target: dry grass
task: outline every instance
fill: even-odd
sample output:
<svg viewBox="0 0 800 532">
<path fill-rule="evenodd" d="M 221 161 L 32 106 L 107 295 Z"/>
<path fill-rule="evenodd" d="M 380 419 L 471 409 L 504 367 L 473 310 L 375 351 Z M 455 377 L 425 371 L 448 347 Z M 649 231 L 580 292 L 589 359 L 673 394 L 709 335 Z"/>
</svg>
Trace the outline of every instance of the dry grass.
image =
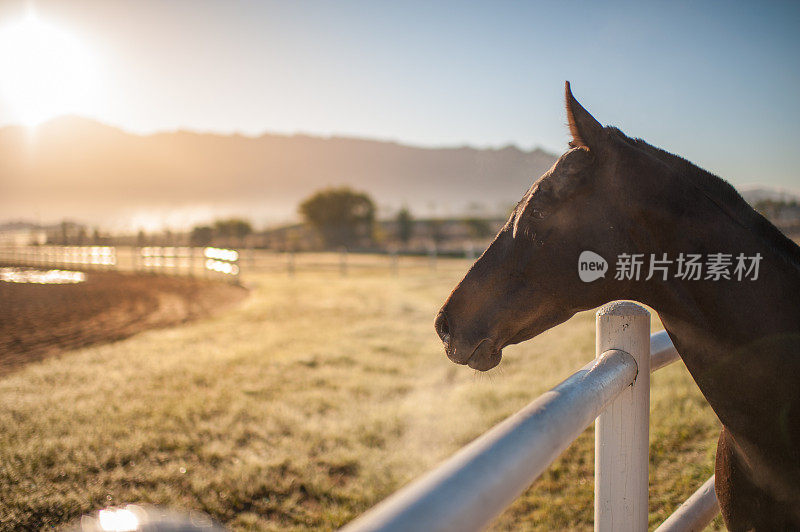
<svg viewBox="0 0 800 532">
<path fill-rule="evenodd" d="M 247 278 L 254 291 L 242 305 L 222 315 L 167 330 L 150 331 L 113 344 L 84 349 L 35 364 L 0 380 L 0 521 L 2 530 L 48 528 L 73 522 L 79 515 L 109 504 L 140 502 L 203 510 L 236 530 L 329 529 L 341 526 L 579 368 L 594 352 L 593 314 L 586 313 L 528 343 L 508 349 L 499 370 L 481 375 L 447 361 L 432 328 L 433 315 L 461 273 L 452 271 L 405 273 L 395 279 L 382 272 L 355 278 L 334 275 L 267 273 Z M 681 364 L 656 373 L 652 390 L 651 525 L 661 520 L 711 474 L 718 423 Z M 592 436 L 586 433 L 493 525 L 496 530 L 590 529 L 592 518 Z"/>
</svg>

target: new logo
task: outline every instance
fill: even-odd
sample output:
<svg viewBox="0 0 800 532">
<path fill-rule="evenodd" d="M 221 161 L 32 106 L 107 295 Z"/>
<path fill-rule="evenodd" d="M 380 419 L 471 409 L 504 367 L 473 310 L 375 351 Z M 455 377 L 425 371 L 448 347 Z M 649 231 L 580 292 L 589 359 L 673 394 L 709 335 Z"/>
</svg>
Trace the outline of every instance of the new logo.
<svg viewBox="0 0 800 532">
<path fill-rule="evenodd" d="M 605 274 L 608 270 L 608 263 L 603 257 L 598 254 L 591 251 L 582 251 L 579 257 L 578 264 L 578 271 L 580 279 L 584 282 L 588 283 L 605 276 Z"/>
</svg>

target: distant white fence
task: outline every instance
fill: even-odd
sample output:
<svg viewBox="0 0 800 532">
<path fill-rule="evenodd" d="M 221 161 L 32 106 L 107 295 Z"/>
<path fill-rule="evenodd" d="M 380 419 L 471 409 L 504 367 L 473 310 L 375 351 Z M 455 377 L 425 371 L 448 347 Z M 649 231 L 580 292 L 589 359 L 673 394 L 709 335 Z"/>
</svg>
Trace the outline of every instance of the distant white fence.
<svg viewBox="0 0 800 532">
<path fill-rule="evenodd" d="M 415 274 L 440 271 L 464 272 L 465 260 L 474 261 L 474 254 L 467 254 L 468 259 L 449 256 L 445 257 L 438 255 L 432 247 L 426 255 L 400 253 L 394 250 L 382 253 L 365 253 L 341 251 L 337 252 L 293 252 L 265 250 L 248 250 L 244 252 L 243 262 L 255 271 L 286 272 L 291 276 L 300 273 L 337 273 L 341 276 L 388 273 L 393 276 L 409 273 Z"/>
<path fill-rule="evenodd" d="M 237 250 L 208 247 L 203 248 L 189 247 L 123 247 L 101 246 L 13 246 L 0 247 L 0 263 L 48 268 L 99 269 L 195 276 L 219 277 L 238 282 L 240 275 L 240 258 Z"/>
<path fill-rule="evenodd" d="M 650 335 L 650 314 L 643 307 L 631 302 L 615 302 L 601 308 L 597 314 L 596 359 L 560 384 L 462 449 L 438 467 L 385 500 L 346 527 L 345 531 L 479 531 L 504 510 L 597 418 L 595 433 L 595 530 L 605 532 L 647 531 L 648 521 L 649 380 L 651 372 L 678 360 L 679 356 L 665 331 Z M 656 532 L 700 530 L 713 520 L 719 510 L 713 487 L 713 476 L 658 528 Z"/>
<path fill-rule="evenodd" d="M 134 268 L 139 271 L 158 272 L 176 274 L 197 275 L 198 271 L 208 276 L 216 274 L 227 276 L 237 281 L 241 272 L 239 262 L 240 253 L 236 250 L 211 247 L 200 248 L 188 247 L 141 247 L 135 259 L 139 262 Z"/>
<path fill-rule="evenodd" d="M 290 252 L 248 248 L 241 250 L 209 247 L 169 246 L 58 246 L 50 245 L 0 246 L 0 262 L 12 264 L 66 268 L 79 266 L 86 269 L 114 269 L 122 271 L 135 271 L 173 275 L 218 276 L 237 281 L 242 272 L 284 272 L 291 276 L 300 273 L 333 273 L 342 276 L 383 273 L 395 276 L 405 273 L 416 274 L 438 271 L 462 271 L 467 259 L 441 256 L 431 249 L 429 255 L 407 255 L 393 251 L 385 253 L 313 252 Z"/>
<path fill-rule="evenodd" d="M 115 247 L 105 246 L 64 246 L 42 245 L 40 246 L 12 246 L 0 247 L 0 261 L 7 263 L 34 266 L 63 267 L 82 267 L 94 269 L 117 269 L 117 252 Z"/>
</svg>

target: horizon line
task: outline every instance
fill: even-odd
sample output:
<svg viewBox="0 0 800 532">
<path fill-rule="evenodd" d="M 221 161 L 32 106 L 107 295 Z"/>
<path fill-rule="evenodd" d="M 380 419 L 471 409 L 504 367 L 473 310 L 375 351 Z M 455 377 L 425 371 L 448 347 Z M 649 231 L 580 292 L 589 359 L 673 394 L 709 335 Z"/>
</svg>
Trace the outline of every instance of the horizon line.
<svg viewBox="0 0 800 532">
<path fill-rule="evenodd" d="M 94 117 L 69 113 L 54 116 L 35 125 L 28 125 L 17 122 L 8 122 L 0 124 L 0 131 L 7 129 L 21 129 L 33 135 L 37 129 L 61 120 L 74 119 L 90 122 L 115 129 L 127 134 L 140 137 L 152 137 L 157 135 L 186 133 L 200 136 L 205 135 L 223 137 L 239 137 L 251 140 L 256 140 L 271 136 L 296 137 L 305 137 L 326 140 L 343 140 L 366 141 L 399 145 L 413 148 L 434 150 L 441 149 L 472 149 L 482 151 L 499 151 L 507 149 L 514 149 L 526 153 L 540 152 L 554 157 L 558 155 L 540 145 L 536 145 L 526 148 L 512 141 L 501 144 L 473 144 L 466 141 L 456 144 L 428 144 L 419 142 L 354 133 L 330 133 L 299 131 L 284 131 L 264 129 L 259 133 L 251 134 L 235 130 L 223 130 L 203 129 L 187 127 L 156 129 L 145 131 L 138 131 L 119 124 L 110 123 Z"/>
</svg>

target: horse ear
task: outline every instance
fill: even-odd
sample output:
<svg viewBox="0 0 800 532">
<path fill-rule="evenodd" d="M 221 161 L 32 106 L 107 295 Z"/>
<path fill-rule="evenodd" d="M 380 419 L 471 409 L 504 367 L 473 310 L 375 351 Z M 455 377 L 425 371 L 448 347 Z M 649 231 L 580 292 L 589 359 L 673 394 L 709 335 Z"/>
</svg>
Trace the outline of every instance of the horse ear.
<svg viewBox="0 0 800 532">
<path fill-rule="evenodd" d="M 600 141 L 602 135 L 603 127 L 574 97 L 572 94 L 569 81 L 565 82 L 565 91 L 566 111 L 570 132 L 573 140 L 569 143 L 571 147 L 583 147 L 589 149 Z"/>
</svg>

